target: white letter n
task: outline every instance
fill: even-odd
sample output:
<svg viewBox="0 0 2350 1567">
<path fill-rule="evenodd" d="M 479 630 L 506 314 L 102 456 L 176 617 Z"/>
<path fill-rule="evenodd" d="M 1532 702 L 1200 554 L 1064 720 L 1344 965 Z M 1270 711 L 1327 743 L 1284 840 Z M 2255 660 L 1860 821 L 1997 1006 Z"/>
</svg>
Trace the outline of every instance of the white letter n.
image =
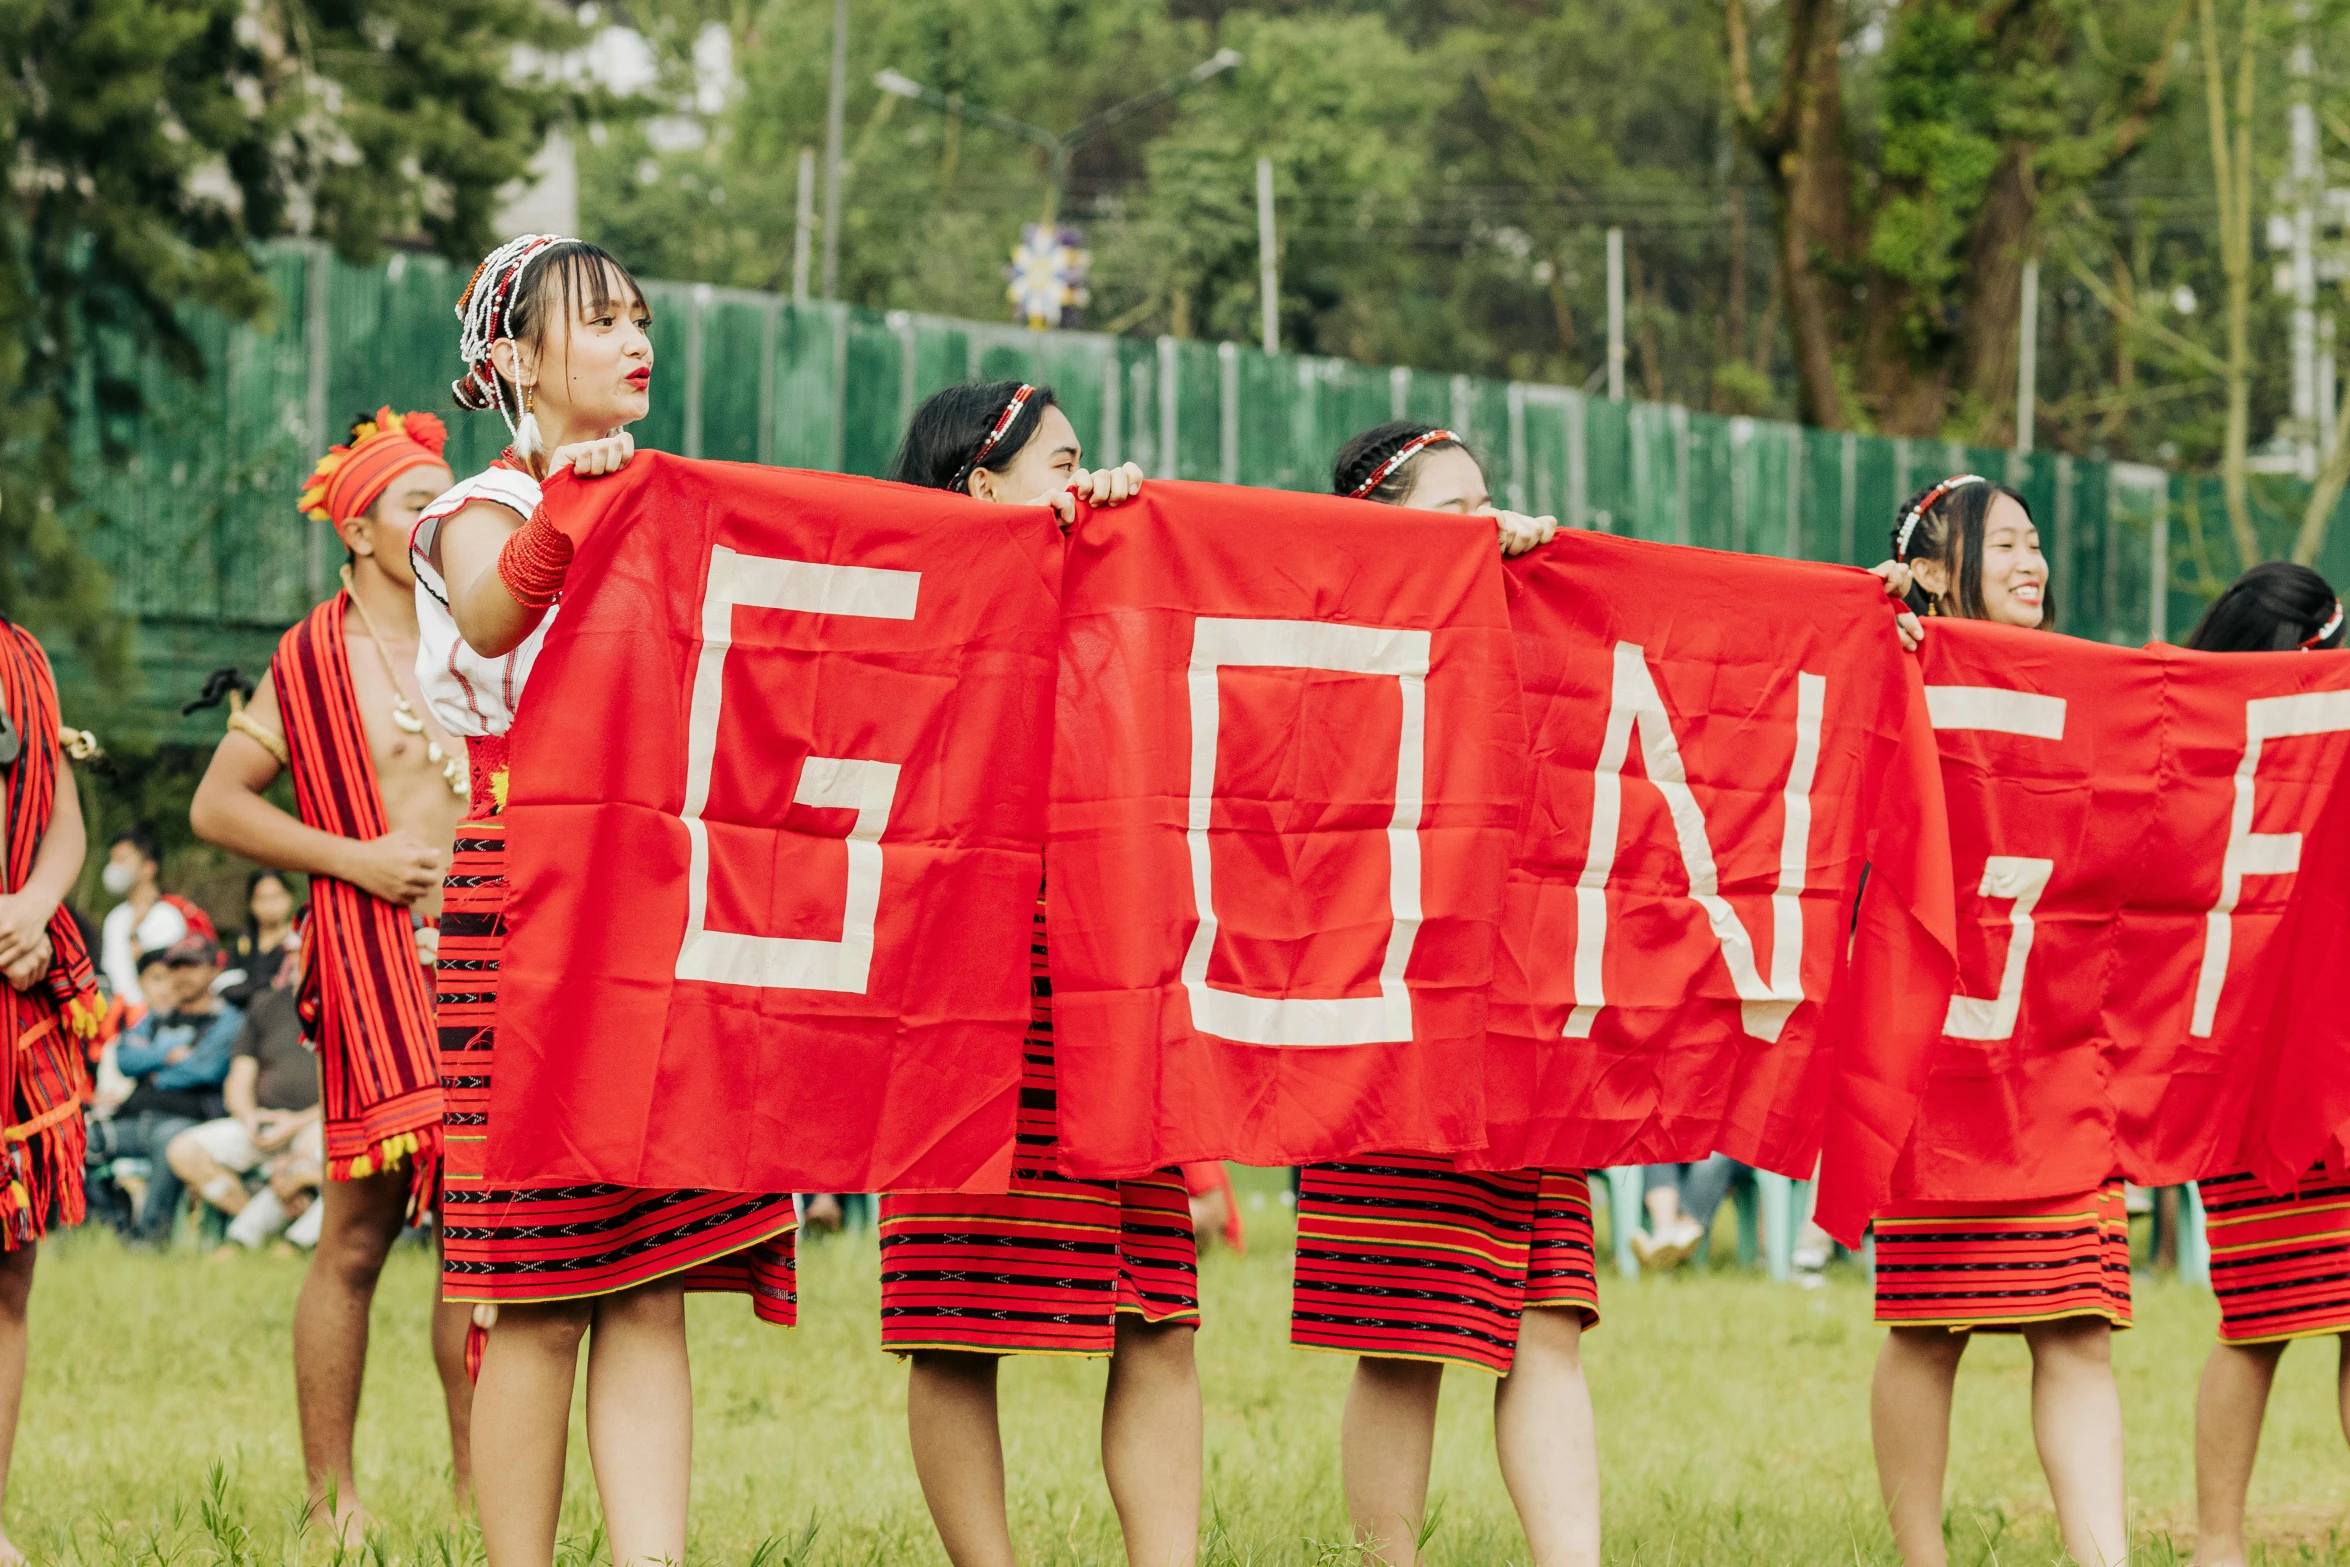
<svg viewBox="0 0 2350 1567">
<path fill-rule="evenodd" d="M 1796 744 L 1785 789 L 1779 882 L 1772 900 L 1773 951 L 1769 983 L 1761 978 L 1750 936 L 1730 904 L 1719 895 L 1717 867 L 1668 715 L 1640 645 L 1619 641 L 1614 650 L 1612 701 L 1602 751 L 1595 770 L 1590 847 L 1577 887 L 1577 935 L 1573 971 L 1574 1005 L 1564 1028 L 1565 1037 L 1586 1038 L 1605 999 L 1603 975 L 1607 922 L 1606 887 L 1612 873 L 1622 814 L 1621 770 L 1637 725 L 1646 775 L 1666 800 L 1693 898 L 1705 912 L 1741 1002 L 1742 1027 L 1755 1038 L 1774 1042 L 1802 995 L 1801 980 L 1803 945 L 1801 895 L 1805 887 L 1811 822 L 1810 798 L 1818 762 L 1826 683 L 1824 676 L 1798 673 Z"/>
</svg>

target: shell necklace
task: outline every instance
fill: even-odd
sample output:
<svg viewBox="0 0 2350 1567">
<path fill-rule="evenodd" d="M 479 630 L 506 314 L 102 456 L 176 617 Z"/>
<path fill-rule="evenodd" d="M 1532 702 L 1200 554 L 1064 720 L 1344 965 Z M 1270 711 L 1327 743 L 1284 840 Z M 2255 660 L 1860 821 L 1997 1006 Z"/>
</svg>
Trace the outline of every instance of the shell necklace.
<svg viewBox="0 0 2350 1567">
<path fill-rule="evenodd" d="M 426 726 L 407 699 L 379 631 L 365 602 L 355 591 L 352 569 L 347 563 L 340 571 L 340 580 L 349 602 L 358 610 L 380 659 L 394 696 L 392 720 L 396 727 L 409 735 L 424 735 Z M 469 797 L 469 786 L 462 760 L 448 755 L 437 741 L 427 739 L 427 761 L 441 766 L 441 775 L 453 794 L 462 799 Z"/>
</svg>

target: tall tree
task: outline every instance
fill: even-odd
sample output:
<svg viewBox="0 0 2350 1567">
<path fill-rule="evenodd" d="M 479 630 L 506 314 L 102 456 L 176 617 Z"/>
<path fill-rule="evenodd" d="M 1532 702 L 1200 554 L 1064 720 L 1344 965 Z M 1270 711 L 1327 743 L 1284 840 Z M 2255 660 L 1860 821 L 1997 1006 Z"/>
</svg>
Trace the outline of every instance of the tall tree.
<svg viewBox="0 0 2350 1567">
<path fill-rule="evenodd" d="M 291 233 L 320 233 L 357 258 L 395 240 L 424 242 L 460 256 L 485 242 L 497 191 L 524 171 L 550 123 L 572 101 L 566 88 L 516 71 L 518 54 L 570 47 L 580 31 L 568 18 L 523 0 L 0 0 L 0 134 L 12 151 L 10 198 L 0 208 L 0 612 L 69 634 L 105 667 L 118 668 L 123 639 L 107 610 L 106 580 L 84 545 L 97 520 L 77 504 L 71 462 L 76 421 L 138 411 L 138 386 L 88 350 L 94 338 L 118 331 L 185 375 L 206 370 L 180 312 L 193 304 L 249 319 L 273 304 L 249 250 L 253 241 Z"/>
<path fill-rule="evenodd" d="M 1773 188 L 1780 233 L 1780 266 L 1805 418 L 1824 425 L 1930 436 L 1951 427 L 1980 441 L 2009 435 L 2020 273 L 2040 214 L 2054 201 L 2109 173 L 2137 147 L 2161 106 L 2190 0 L 1924 0 L 1898 5 L 1848 0 L 1785 0 L 1775 40 L 1756 39 L 1748 0 L 1723 0 L 1731 91 L 1742 128 Z M 1758 65 L 1776 52 L 1777 88 L 1767 96 L 1757 87 Z"/>
</svg>

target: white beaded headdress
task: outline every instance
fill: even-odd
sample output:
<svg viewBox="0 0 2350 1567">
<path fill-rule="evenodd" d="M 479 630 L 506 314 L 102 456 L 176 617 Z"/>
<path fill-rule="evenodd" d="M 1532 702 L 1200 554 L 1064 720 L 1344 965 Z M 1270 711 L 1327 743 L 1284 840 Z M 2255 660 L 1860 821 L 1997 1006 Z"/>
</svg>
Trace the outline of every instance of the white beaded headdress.
<svg viewBox="0 0 2350 1567">
<path fill-rule="evenodd" d="M 459 406 L 478 411 L 498 411 L 508 425 L 517 452 L 526 458 L 534 455 L 541 444 L 536 420 L 527 409 L 510 407 L 490 352 L 495 341 L 512 337 L 509 322 L 518 279 L 530 260 L 551 245 L 568 242 L 564 236 L 537 234 L 520 236 L 499 246 L 480 264 L 455 308 L 461 324 L 460 355 L 469 369 L 452 384 Z"/>
</svg>

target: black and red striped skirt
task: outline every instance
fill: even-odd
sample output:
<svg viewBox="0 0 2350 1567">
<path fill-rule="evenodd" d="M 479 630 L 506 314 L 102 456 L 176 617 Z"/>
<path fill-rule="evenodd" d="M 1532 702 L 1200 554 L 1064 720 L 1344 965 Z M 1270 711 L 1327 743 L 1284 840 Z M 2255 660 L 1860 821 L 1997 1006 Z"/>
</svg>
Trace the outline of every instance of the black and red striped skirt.
<svg viewBox="0 0 2350 1567">
<path fill-rule="evenodd" d="M 2330 1175 L 2321 1166 L 2309 1170 L 2293 1192 L 2272 1196 L 2246 1171 L 2198 1183 L 2205 1210 L 2210 1253 L 2210 1279 L 2221 1309 L 2220 1341 L 2233 1345 L 2350 1333 L 2350 1178 Z"/>
<path fill-rule="evenodd" d="M 1897 1201 L 1874 1219 L 1876 1321 L 1887 1325 L 1994 1331 L 2074 1317 L 2102 1317 L 2118 1328 L 2132 1323 L 2128 1225 L 2122 1181 L 2116 1176 L 2096 1189 L 2063 1197 L 2007 1203 Z"/>
<path fill-rule="evenodd" d="M 1105 1356 L 1114 1351 L 1116 1318 L 1131 1313 L 1150 1323 L 1198 1323 L 1197 1250 L 1185 1181 L 1173 1168 L 1122 1182 L 1066 1178 L 1057 1171 L 1057 1094 L 1043 902 L 1034 918 L 1031 952 L 1032 1017 L 1025 1038 L 1013 1174 L 1006 1194 L 885 1194 L 880 1207 L 882 1345 L 890 1351 L 946 1350 L 993 1354 Z"/>
<path fill-rule="evenodd" d="M 1511 1370 L 1523 1312 L 1534 1309 L 1571 1309 L 1592 1327 L 1599 1317 L 1589 1184 L 1583 1171 L 1464 1172 L 1443 1155 L 1383 1154 L 1306 1168 L 1299 1196 L 1291 1342 L 1300 1347 L 1378 1357 L 1459 1363 L 1504 1376 Z"/>
<path fill-rule="evenodd" d="M 485 1185 L 499 962 L 504 940 L 505 823 L 494 816 L 460 825 L 443 893 L 436 1001 L 443 1088 L 447 1094 L 442 1217 L 444 1296 L 453 1301 L 516 1303 L 578 1300 L 673 1277 L 688 1291 L 735 1291 L 747 1294 L 761 1319 L 787 1327 L 796 1323 L 795 1214 L 791 1196 L 635 1188 L 598 1182 L 553 1188 L 502 1188 Z"/>
</svg>

